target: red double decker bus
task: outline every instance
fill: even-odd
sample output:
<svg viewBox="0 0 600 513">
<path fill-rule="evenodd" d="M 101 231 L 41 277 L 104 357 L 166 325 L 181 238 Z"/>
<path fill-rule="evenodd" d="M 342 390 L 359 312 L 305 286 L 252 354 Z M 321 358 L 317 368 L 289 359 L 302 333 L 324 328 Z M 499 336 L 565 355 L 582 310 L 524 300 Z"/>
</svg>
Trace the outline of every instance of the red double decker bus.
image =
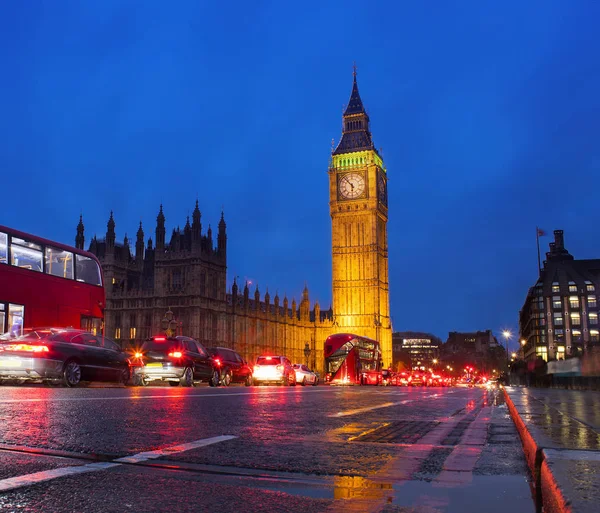
<svg viewBox="0 0 600 513">
<path fill-rule="evenodd" d="M 325 366 L 326 374 L 325 381 L 331 384 L 350 385 L 365 385 L 369 384 L 378 385 L 382 382 L 382 355 L 380 345 L 378 341 L 352 334 L 343 333 L 329 336 L 325 342 Z"/>
<path fill-rule="evenodd" d="M 0 226 L 0 337 L 13 337 L 21 335 L 24 329 L 44 326 L 81 328 L 96 334 L 101 330 L 105 305 L 105 293 L 100 263 L 94 255 L 81 250 L 2 226 Z"/>
</svg>

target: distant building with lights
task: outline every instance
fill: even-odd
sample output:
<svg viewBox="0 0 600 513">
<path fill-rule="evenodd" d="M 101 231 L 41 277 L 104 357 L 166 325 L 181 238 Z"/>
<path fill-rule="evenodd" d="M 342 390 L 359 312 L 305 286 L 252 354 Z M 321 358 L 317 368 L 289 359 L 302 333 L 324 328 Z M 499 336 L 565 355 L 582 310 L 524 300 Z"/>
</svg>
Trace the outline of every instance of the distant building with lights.
<svg viewBox="0 0 600 513">
<path fill-rule="evenodd" d="M 449 332 L 448 339 L 443 345 L 440 352 L 440 357 L 441 361 L 452 366 L 459 368 L 465 365 L 471 365 L 478 369 L 490 371 L 494 369 L 503 368 L 502 363 L 506 357 L 506 352 L 498 342 L 492 331 L 488 330 L 471 332 Z"/>
<path fill-rule="evenodd" d="M 538 279 L 528 292 L 520 313 L 519 322 L 520 340 L 525 342 L 523 352 L 526 360 L 533 360 L 540 355 L 546 361 L 566 358 L 579 355 L 594 346 L 600 345 L 597 292 L 600 287 L 600 259 L 576 260 L 567 250 L 564 245 L 564 235 L 562 230 L 554 230 L 554 242 L 549 243 L 549 248 Z"/>
<path fill-rule="evenodd" d="M 408 331 L 406 332 L 395 332 L 392 336 L 393 358 L 393 368 L 396 369 L 401 362 L 405 367 L 414 368 L 424 366 L 428 368 L 434 366 L 434 360 L 438 359 L 439 355 L 439 350 L 442 343 L 441 339 L 429 333 Z"/>
</svg>

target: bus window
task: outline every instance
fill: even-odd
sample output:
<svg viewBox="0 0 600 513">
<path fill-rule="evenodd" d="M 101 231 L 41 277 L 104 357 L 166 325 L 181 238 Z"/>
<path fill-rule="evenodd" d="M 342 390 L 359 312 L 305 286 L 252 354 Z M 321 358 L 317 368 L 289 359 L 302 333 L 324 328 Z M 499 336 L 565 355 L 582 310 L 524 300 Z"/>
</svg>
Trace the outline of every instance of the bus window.
<svg viewBox="0 0 600 513">
<path fill-rule="evenodd" d="M 12 304 L 8 304 L 8 328 L 11 336 L 16 337 L 23 335 L 23 326 L 24 306 L 20 305 Z"/>
<path fill-rule="evenodd" d="M 45 267 L 46 273 L 52 275 L 70 279 L 74 279 L 73 253 L 48 246 L 45 250 Z"/>
<path fill-rule="evenodd" d="M 13 266 L 24 268 L 39 272 L 42 272 L 42 254 L 41 245 L 35 244 L 12 236 L 11 247 L 11 262 Z"/>
<path fill-rule="evenodd" d="M 100 270 L 96 261 L 88 257 L 79 254 L 75 256 L 77 260 L 76 267 L 76 277 L 77 281 L 100 286 L 101 284 Z"/>
<path fill-rule="evenodd" d="M 1 233 L 0 231 L 0 264 L 4 263 L 8 263 L 8 249 L 7 234 L 5 233 Z"/>
</svg>

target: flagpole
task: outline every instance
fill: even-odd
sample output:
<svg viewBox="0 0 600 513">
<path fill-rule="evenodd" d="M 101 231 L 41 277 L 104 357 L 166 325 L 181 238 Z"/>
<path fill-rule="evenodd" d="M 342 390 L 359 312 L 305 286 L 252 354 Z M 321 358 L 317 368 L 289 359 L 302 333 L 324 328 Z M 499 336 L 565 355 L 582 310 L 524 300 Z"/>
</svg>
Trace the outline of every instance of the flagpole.
<svg viewBox="0 0 600 513">
<path fill-rule="evenodd" d="M 541 277 L 541 264 L 540 255 L 539 236 L 539 229 L 536 225 L 536 236 L 537 248 L 538 268 L 538 277 Z"/>
</svg>

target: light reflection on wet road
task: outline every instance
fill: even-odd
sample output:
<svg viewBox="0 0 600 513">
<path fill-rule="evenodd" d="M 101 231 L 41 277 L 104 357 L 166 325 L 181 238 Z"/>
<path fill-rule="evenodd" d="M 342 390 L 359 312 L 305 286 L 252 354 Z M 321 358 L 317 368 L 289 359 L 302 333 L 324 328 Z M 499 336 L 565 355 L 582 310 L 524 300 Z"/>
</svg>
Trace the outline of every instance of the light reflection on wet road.
<svg viewBox="0 0 600 513">
<path fill-rule="evenodd" d="M 386 511 L 444 512 L 497 511 L 534 512 L 519 438 L 499 393 L 473 388 L 399 388 L 363 387 L 341 388 L 321 386 L 313 387 L 148 388 L 108 388 L 52 389 L 41 387 L 2 387 L 0 402 L 0 486 L 3 479 L 125 457 L 192 442 L 199 444 L 133 464 L 125 463 L 79 475 L 67 475 L 0 494 L 0 509 L 27 511 L 88 511 L 161 510 L 199 511 L 219 509 L 227 511 Z M 41 455 L 2 450 L 18 446 L 39 448 Z M 203 447 L 204 439 L 219 440 Z M 231 439 L 214 438 L 231 434 Z"/>
</svg>

